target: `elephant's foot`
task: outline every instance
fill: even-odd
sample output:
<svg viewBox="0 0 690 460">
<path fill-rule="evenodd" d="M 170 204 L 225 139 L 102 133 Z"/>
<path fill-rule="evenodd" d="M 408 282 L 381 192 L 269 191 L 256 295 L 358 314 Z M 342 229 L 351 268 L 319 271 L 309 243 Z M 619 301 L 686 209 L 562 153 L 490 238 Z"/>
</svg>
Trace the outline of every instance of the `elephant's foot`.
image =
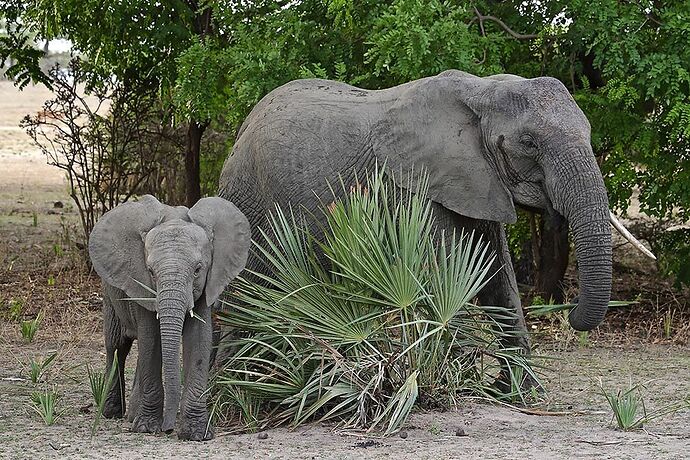
<svg viewBox="0 0 690 460">
<path fill-rule="evenodd" d="M 131 431 L 135 432 L 144 433 L 159 433 L 161 430 L 161 417 L 157 415 L 137 415 L 134 419 L 131 429 Z"/>
<path fill-rule="evenodd" d="M 206 441 L 214 438 L 214 428 L 208 424 L 208 416 L 192 419 L 181 418 L 180 425 L 178 432 L 178 438 L 182 440 L 199 441 Z"/>
<path fill-rule="evenodd" d="M 140 403 L 139 399 L 136 394 L 133 393 L 131 397 L 127 406 L 127 410 L 125 414 L 126 420 L 129 422 L 133 422 L 139 412 L 140 408 Z"/>
<path fill-rule="evenodd" d="M 123 418 L 123 408 L 121 403 L 119 400 L 117 401 L 107 399 L 104 405 L 102 416 L 109 419 L 116 418 Z"/>
</svg>

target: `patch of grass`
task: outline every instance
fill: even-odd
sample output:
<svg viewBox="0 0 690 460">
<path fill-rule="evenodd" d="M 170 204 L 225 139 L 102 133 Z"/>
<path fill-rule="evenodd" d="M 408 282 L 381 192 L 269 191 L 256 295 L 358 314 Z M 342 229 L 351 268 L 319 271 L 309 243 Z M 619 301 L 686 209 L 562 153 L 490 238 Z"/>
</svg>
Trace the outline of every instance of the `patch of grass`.
<svg viewBox="0 0 690 460">
<path fill-rule="evenodd" d="M 33 342 L 35 336 L 39 328 L 43 318 L 43 314 L 41 311 L 34 319 L 22 321 L 20 324 L 20 329 L 22 337 L 29 343 Z"/>
<path fill-rule="evenodd" d="M 38 215 L 37 211 L 34 210 L 32 213 L 32 227 L 37 227 L 38 225 Z"/>
<path fill-rule="evenodd" d="M 343 192 L 346 197 L 322 208 L 326 218 L 325 241 L 316 242 L 307 221 L 278 209 L 255 249 L 272 274 L 253 273 L 254 281 L 240 278 L 235 285 L 237 297 L 220 316 L 221 322 L 239 332 L 238 338 L 223 344 L 237 350 L 224 365 L 216 381 L 225 410 L 243 416 L 248 429 L 287 424 L 296 426 L 311 420 L 337 420 L 343 426 L 390 434 L 400 429 L 415 406 L 450 408 L 460 396 L 470 394 L 509 399 L 523 399 L 520 383 L 527 376 L 538 382 L 529 358 L 517 349 L 502 349 L 500 340 L 514 334 L 508 325 L 514 316 L 504 308 L 473 305 L 472 300 L 493 275 L 491 268 L 495 258 L 487 244 L 474 234 L 435 235 L 425 179 L 400 189 L 379 173 L 370 176 L 366 182 Z M 506 395 L 492 386 L 500 369 L 507 369 L 513 388 Z M 330 271 L 319 263 L 321 251 L 330 262 Z"/>
<path fill-rule="evenodd" d="M 669 340 L 672 336 L 675 323 L 675 317 L 676 309 L 670 309 L 664 314 L 663 321 L 663 335 L 665 339 Z"/>
<path fill-rule="evenodd" d="M 56 410 L 56 408 L 59 396 L 55 388 L 50 389 L 45 389 L 43 392 L 39 391 L 32 393 L 31 400 L 31 406 L 34 411 L 39 414 L 44 423 L 49 426 L 54 424 L 57 419 L 60 415 Z"/>
<path fill-rule="evenodd" d="M 618 428 L 625 431 L 630 431 L 643 428 L 644 425 L 654 420 L 670 414 L 676 412 L 681 409 L 690 407 L 690 396 L 682 401 L 666 405 L 652 412 L 647 411 L 642 391 L 645 387 L 643 384 L 629 385 L 628 389 L 615 392 L 610 391 L 604 388 L 603 384 L 600 379 L 599 386 L 600 391 L 606 399 L 611 409 Z M 641 410 L 642 414 L 638 415 Z"/>
<path fill-rule="evenodd" d="M 92 395 L 94 399 L 96 409 L 95 414 L 94 422 L 92 426 L 92 436 L 94 435 L 102 416 L 107 396 L 111 389 L 117 375 L 118 367 L 117 350 L 111 367 L 107 372 L 100 372 L 92 370 L 87 363 L 87 371 Z"/>
<path fill-rule="evenodd" d="M 35 384 L 39 382 L 42 376 L 45 371 L 52 363 L 57 355 L 57 351 L 52 354 L 44 359 L 37 361 L 31 358 L 29 365 L 30 364 L 29 374 L 31 382 Z"/>
<path fill-rule="evenodd" d="M 24 308 L 24 304 L 23 300 L 19 299 L 10 299 L 7 304 L 7 308 L 4 313 L 4 316 L 10 321 L 17 321 L 22 315 Z"/>
</svg>

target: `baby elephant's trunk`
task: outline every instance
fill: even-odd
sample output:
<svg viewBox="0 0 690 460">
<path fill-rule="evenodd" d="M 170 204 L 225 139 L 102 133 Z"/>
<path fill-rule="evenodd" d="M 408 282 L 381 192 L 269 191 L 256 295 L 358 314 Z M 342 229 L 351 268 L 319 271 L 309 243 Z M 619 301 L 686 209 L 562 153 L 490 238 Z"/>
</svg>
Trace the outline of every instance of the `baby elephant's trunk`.
<svg viewBox="0 0 690 460">
<path fill-rule="evenodd" d="M 162 431 L 169 433 L 174 429 L 178 409 L 180 401 L 181 390 L 180 367 L 179 359 L 181 338 L 187 304 L 181 296 L 181 292 L 175 289 L 160 290 L 158 296 L 161 342 L 164 388 L 164 403 Z"/>
</svg>

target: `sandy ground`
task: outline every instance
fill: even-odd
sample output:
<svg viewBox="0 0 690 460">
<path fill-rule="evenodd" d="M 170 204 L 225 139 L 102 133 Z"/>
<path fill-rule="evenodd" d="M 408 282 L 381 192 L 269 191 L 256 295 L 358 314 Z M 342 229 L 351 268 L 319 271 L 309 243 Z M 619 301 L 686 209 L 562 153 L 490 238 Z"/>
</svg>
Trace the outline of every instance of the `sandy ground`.
<svg viewBox="0 0 690 460">
<path fill-rule="evenodd" d="M 70 268 L 69 246 L 58 252 L 55 245 L 64 245 L 64 234 L 77 219 L 70 205 L 61 171 L 48 166 L 16 124 L 25 113 L 38 110 L 48 91 L 33 87 L 20 94 L 6 82 L 0 82 L 0 263 L 0 312 L 12 301 L 22 300 L 27 317 L 44 308 L 47 317 L 32 344 L 21 339 L 18 322 L 0 319 L 0 459 L 99 458 L 142 459 L 146 458 L 329 459 L 434 459 L 469 458 L 538 459 L 571 458 L 626 459 L 679 459 L 690 458 L 690 411 L 678 412 L 648 424 L 643 431 L 623 432 L 615 429 L 598 381 L 611 390 L 627 388 L 630 383 L 647 383 L 642 392 L 649 411 L 690 396 L 690 353 L 687 346 L 655 345 L 619 340 L 581 343 L 575 338 L 568 347 L 543 345 L 536 353 L 554 358 L 546 361 L 543 377 L 548 392 L 536 409 L 557 415 L 529 415 L 512 408 L 466 399 L 454 411 L 415 413 L 404 430 L 408 437 L 373 438 L 338 431 L 334 426 L 313 424 L 295 430 L 279 429 L 268 431 L 268 439 L 261 439 L 255 434 L 233 435 L 219 428 L 215 439 L 207 443 L 180 442 L 173 436 L 130 433 L 126 422 L 105 420 L 91 437 L 93 414 L 86 365 L 101 369 L 104 359 L 97 278 Z M 29 406 L 30 394 L 45 387 L 55 387 L 61 396 L 58 408 L 62 415 L 54 426 L 46 427 Z M 59 355 L 38 385 L 28 381 L 28 360 L 47 356 L 56 350 Z M 135 363 L 133 351 L 127 367 L 130 377 Z M 64 202 L 65 208 L 54 208 L 54 201 Z M 460 427 L 467 436 L 455 435 Z"/>
</svg>

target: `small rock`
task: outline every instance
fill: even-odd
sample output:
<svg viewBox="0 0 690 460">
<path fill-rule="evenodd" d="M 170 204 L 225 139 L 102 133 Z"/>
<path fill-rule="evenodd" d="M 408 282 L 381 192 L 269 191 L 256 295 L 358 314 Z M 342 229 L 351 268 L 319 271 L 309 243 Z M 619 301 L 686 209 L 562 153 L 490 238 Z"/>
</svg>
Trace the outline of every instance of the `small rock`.
<svg viewBox="0 0 690 460">
<path fill-rule="evenodd" d="M 456 429 L 455 435 L 459 437 L 466 436 L 468 436 L 464 429 L 461 427 L 460 427 Z"/>
<path fill-rule="evenodd" d="M 60 209 L 64 207 L 64 204 L 60 201 L 55 201 L 53 205 L 54 208 L 56 208 Z"/>
<path fill-rule="evenodd" d="M 88 404 L 79 408 L 79 412 L 82 413 L 86 414 L 90 413 L 90 409 L 92 408 L 93 404 L 94 403 L 88 403 Z"/>
<path fill-rule="evenodd" d="M 268 434 L 265 432 L 260 432 L 258 435 L 258 439 L 263 440 L 267 439 L 268 438 Z"/>
<path fill-rule="evenodd" d="M 406 439 L 408 437 L 408 433 L 406 431 L 402 431 L 399 433 L 399 437 L 403 439 Z"/>
</svg>

